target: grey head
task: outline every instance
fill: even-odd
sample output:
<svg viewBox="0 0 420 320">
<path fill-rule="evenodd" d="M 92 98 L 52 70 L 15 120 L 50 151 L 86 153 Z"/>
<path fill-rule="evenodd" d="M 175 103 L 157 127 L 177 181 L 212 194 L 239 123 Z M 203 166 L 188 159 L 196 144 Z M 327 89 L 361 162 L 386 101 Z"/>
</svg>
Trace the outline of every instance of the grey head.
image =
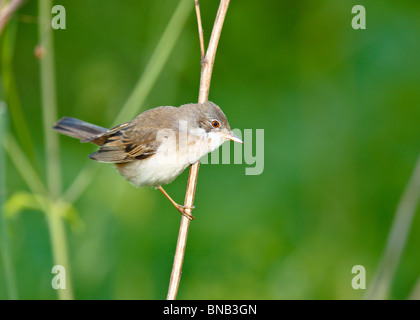
<svg viewBox="0 0 420 320">
<path fill-rule="evenodd" d="M 188 119 L 193 119 L 196 123 L 192 124 L 200 129 L 204 129 L 208 133 L 219 133 L 223 135 L 226 140 L 231 140 L 236 142 L 243 143 L 243 141 L 232 132 L 230 126 L 226 117 L 221 108 L 211 101 L 204 102 L 206 103 L 189 104 L 183 105 L 179 107 L 180 112 L 188 114 Z"/>
</svg>

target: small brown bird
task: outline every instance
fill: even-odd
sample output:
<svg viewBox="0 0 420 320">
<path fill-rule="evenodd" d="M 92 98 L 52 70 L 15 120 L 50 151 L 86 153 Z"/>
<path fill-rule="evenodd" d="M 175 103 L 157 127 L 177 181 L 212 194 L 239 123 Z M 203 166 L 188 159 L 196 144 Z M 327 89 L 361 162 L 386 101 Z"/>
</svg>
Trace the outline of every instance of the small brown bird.
<svg viewBox="0 0 420 320">
<path fill-rule="evenodd" d="M 137 116 L 134 120 L 119 125 L 109 130 L 74 118 L 64 117 L 57 122 L 53 129 L 63 134 L 79 139 L 83 142 L 90 142 L 100 146 L 99 150 L 91 154 L 88 158 L 101 162 L 114 163 L 120 174 L 137 187 L 148 186 L 157 187 L 183 215 L 190 219 L 194 217 L 185 211 L 186 207 L 178 204 L 167 194 L 161 185 L 170 183 L 190 165 L 199 161 L 201 157 L 219 147 L 223 142 L 230 140 L 243 143 L 241 139 L 233 134 L 225 115 L 217 105 L 209 101 L 204 103 L 186 104 L 179 107 L 167 106 L 157 107 L 146 111 Z"/>
</svg>

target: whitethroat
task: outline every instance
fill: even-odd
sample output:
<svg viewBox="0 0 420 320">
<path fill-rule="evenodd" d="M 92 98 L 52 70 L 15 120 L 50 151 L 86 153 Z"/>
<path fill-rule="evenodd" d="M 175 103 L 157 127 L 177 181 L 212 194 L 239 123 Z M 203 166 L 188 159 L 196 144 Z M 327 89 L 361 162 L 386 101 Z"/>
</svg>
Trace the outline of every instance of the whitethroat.
<svg viewBox="0 0 420 320">
<path fill-rule="evenodd" d="M 137 187 L 150 186 L 158 188 L 184 216 L 191 220 L 195 218 L 185 210 L 190 209 L 175 202 L 162 187 L 163 184 L 169 184 L 190 165 L 199 161 L 201 157 L 216 149 L 224 142 L 228 140 L 243 143 L 243 141 L 232 132 L 226 117 L 222 110 L 212 102 L 208 101 L 204 103 L 186 104 L 179 107 L 167 106 L 157 107 L 143 112 L 133 120 L 109 129 L 97 126 L 74 118 L 64 117 L 57 122 L 53 129 L 63 134 L 79 139 L 83 142 L 90 142 L 100 146 L 99 150 L 89 155 L 89 158 L 100 162 L 114 163 L 119 173 Z"/>
</svg>

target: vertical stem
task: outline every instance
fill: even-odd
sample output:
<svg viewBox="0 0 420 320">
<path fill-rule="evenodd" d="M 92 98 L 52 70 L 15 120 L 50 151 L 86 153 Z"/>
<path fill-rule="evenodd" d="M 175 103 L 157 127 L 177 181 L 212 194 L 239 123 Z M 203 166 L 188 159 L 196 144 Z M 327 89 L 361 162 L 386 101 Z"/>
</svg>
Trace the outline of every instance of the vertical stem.
<svg viewBox="0 0 420 320">
<path fill-rule="evenodd" d="M 199 93 L 198 102 L 203 103 L 207 101 L 209 93 L 211 78 L 218 44 L 225 17 L 229 4 L 230 0 L 221 0 L 216 17 L 206 54 L 201 64 L 201 73 Z"/>
<path fill-rule="evenodd" d="M 51 202 L 48 207 L 47 220 L 50 232 L 50 240 L 52 248 L 52 252 L 54 263 L 54 265 L 59 265 L 64 266 L 65 270 L 66 282 L 66 289 L 57 289 L 58 293 L 59 300 L 70 300 L 74 299 L 72 284 L 70 274 L 69 261 L 68 257 L 67 244 L 65 234 L 66 234 L 65 225 L 62 216 L 62 212 Z"/>
<path fill-rule="evenodd" d="M 195 5 L 197 21 L 199 37 L 200 47 L 201 55 L 201 59 L 204 59 L 205 55 L 204 35 L 204 34 L 202 26 L 201 16 L 199 2 L 198 0 L 195 0 Z"/>
<path fill-rule="evenodd" d="M 385 249 L 379 266 L 375 276 L 365 297 L 367 299 L 384 299 L 388 298 L 391 285 L 405 247 L 412 223 L 414 217 L 417 209 L 420 198 L 420 155 L 419 157 L 416 166 L 407 184 L 398 206 L 396 212 L 388 237 Z"/>
<path fill-rule="evenodd" d="M 121 109 L 114 123 L 119 124 L 135 117 L 139 109 L 145 100 L 164 66 L 186 22 L 187 17 L 190 13 L 191 7 L 189 4 L 189 0 L 182 0 L 179 3 L 165 29 L 143 73 L 131 94 Z"/>
<path fill-rule="evenodd" d="M 54 200 L 61 194 L 61 174 L 59 156 L 59 145 L 58 136 L 51 128 L 57 119 L 56 94 L 54 68 L 54 56 L 51 22 L 51 0 L 39 0 L 39 39 L 44 53 L 40 60 L 41 92 L 44 131 L 46 152 L 47 170 L 47 186 L 51 196 Z"/>
<path fill-rule="evenodd" d="M 182 216 L 180 226 L 176 249 L 173 266 L 170 278 L 170 282 L 167 296 L 167 300 L 175 300 L 177 295 L 178 290 L 182 271 L 182 267 L 184 258 L 190 221 L 187 217 Z M 190 167 L 189 178 L 187 184 L 187 189 L 185 199 L 185 206 L 189 203 L 193 204 L 195 192 L 198 174 L 199 162 L 198 162 Z"/>
<path fill-rule="evenodd" d="M 218 43 L 226 14 L 230 0 L 221 0 L 220 3 L 206 54 L 204 58 L 201 62 L 201 71 L 199 95 L 198 102 L 203 103 L 207 101 L 208 97 L 212 72 Z M 173 266 L 171 274 L 167 298 L 168 300 L 172 300 L 176 299 L 180 281 L 188 233 L 190 222 L 188 218 L 182 216 L 176 249 Z M 199 161 L 191 166 L 189 174 L 186 193 L 184 202 L 184 206 L 188 208 L 193 206 L 199 167 Z M 198 17 L 200 16 L 198 1 L 195 0 L 196 11 Z M 199 33 L 202 33 L 201 24 L 201 18 L 198 19 Z M 200 45 L 202 51 L 204 46 L 200 35 Z"/>
<path fill-rule="evenodd" d="M 1 236 L 0 240 L 1 246 L 1 256 L 5 275 L 6 289 L 7 297 L 12 300 L 18 299 L 17 289 L 13 267 L 9 247 L 7 224 L 7 218 L 3 210 L 6 197 L 6 167 L 5 154 L 3 146 L 6 139 L 7 125 L 7 116 L 5 103 L 0 100 L 0 216 L 0 232 Z"/>
<path fill-rule="evenodd" d="M 40 69 L 41 91 L 44 130 L 46 154 L 47 180 L 47 185 L 50 202 L 46 215 L 48 222 L 54 264 L 64 266 L 66 271 L 66 282 L 67 288 L 58 290 L 59 299 L 73 299 L 73 294 L 68 259 L 66 237 L 64 222 L 60 213 L 56 208 L 54 204 L 61 194 L 61 173 L 59 157 L 59 144 L 58 137 L 51 128 L 57 118 L 56 96 L 54 66 L 54 57 L 52 33 L 51 22 L 51 0 L 39 0 L 39 33 L 40 45 L 43 50 L 43 54 L 40 60 Z"/>
<path fill-rule="evenodd" d="M 13 71 L 13 61 L 15 49 L 15 44 L 17 36 L 18 22 L 16 21 L 11 21 L 0 38 L 0 44 L 2 60 L 0 69 L 4 85 L 5 98 L 8 104 L 8 111 L 11 122 L 15 128 L 19 128 L 16 132 L 17 137 L 25 152 L 28 158 L 34 162 L 35 160 L 35 151 L 32 139 L 22 107 L 20 100 L 15 77 Z"/>
</svg>

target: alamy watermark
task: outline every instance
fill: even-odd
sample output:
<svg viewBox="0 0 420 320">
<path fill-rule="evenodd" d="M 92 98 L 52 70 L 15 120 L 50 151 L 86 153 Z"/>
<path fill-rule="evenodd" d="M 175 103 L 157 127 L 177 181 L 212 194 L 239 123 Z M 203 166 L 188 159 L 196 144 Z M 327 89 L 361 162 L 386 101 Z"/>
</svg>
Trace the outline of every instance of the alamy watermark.
<svg viewBox="0 0 420 320">
<path fill-rule="evenodd" d="M 52 7 L 51 13 L 54 14 L 53 19 L 52 17 L 51 24 L 52 28 L 56 30 L 61 29 L 66 29 L 66 11 L 64 6 L 60 5 L 56 5 Z"/>
<path fill-rule="evenodd" d="M 56 30 L 61 29 L 66 29 L 66 11 L 64 5 L 53 5 L 51 13 L 54 15 L 52 19 L 51 24 L 52 28 Z M 352 7 L 351 13 L 356 15 L 352 18 L 351 25 L 354 30 L 360 29 L 366 29 L 366 8 L 362 5 L 356 5 Z"/>
<path fill-rule="evenodd" d="M 246 129 L 242 131 L 238 129 L 229 130 L 225 129 L 214 129 L 208 132 L 203 129 L 199 129 L 188 126 L 188 121 L 179 121 L 177 132 L 168 128 L 157 131 L 156 140 L 159 144 L 157 151 L 165 163 L 170 163 L 175 166 L 199 161 L 203 164 L 245 164 L 250 165 L 245 168 L 245 175 L 259 175 L 263 173 L 264 169 L 264 129 Z"/>
<path fill-rule="evenodd" d="M 364 6 L 362 5 L 356 5 L 352 7 L 352 11 L 350 11 L 354 14 L 356 14 L 353 18 L 351 22 L 352 28 L 356 30 L 359 29 L 366 29 L 366 10 Z"/>
<path fill-rule="evenodd" d="M 366 271 L 364 266 L 362 265 L 356 265 L 352 267 L 352 274 L 356 274 L 355 275 L 352 279 L 351 284 L 353 289 L 357 290 L 362 289 L 366 289 Z"/>
<path fill-rule="evenodd" d="M 240 129 L 232 129 L 233 133 L 244 141 L 244 144 L 224 142 L 221 147 L 206 155 L 199 161 L 203 164 L 242 164 L 244 163 L 250 166 L 245 168 L 245 175 L 259 175 L 263 173 L 264 169 L 264 129 L 243 129 L 243 135 Z M 231 150 L 233 147 L 233 155 Z"/>
<path fill-rule="evenodd" d="M 52 288 L 56 290 L 61 289 L 66 289 L 66 271 L 64 266 L 60 265 L 54 265 L 52 268 L 51 273 L 55 274 L 55 275 L 52 279 L 51 284 Z"/>
</svg>

